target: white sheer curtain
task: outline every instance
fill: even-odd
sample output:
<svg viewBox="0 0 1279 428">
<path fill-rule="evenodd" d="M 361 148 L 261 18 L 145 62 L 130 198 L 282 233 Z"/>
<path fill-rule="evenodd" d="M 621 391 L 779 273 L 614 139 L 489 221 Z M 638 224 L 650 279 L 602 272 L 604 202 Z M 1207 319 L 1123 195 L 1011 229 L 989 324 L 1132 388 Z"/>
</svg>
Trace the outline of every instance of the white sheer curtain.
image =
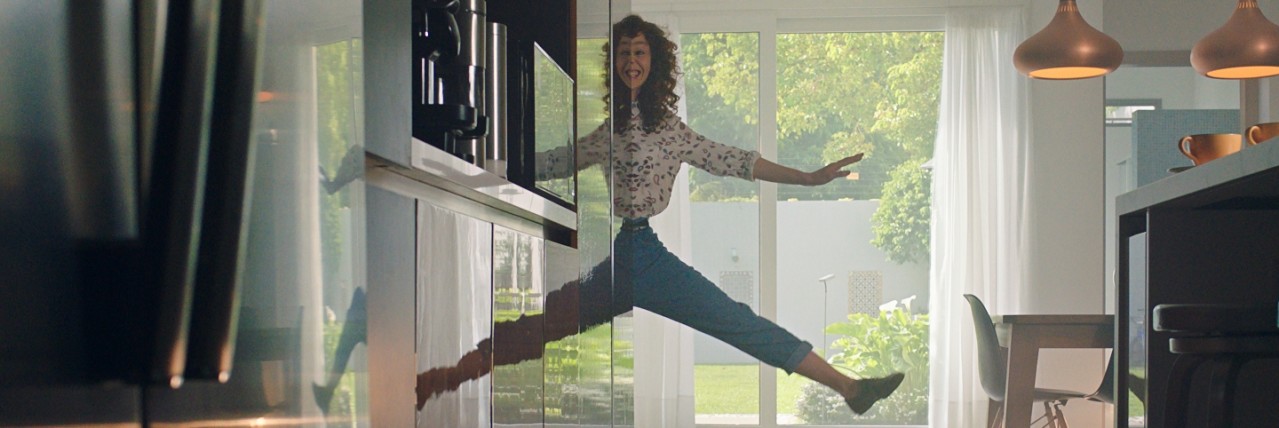
<svg viewBox="0 0 1279 428">
<path fill-rule="evenodd" d="M 1026 179 L 1028 124 L 1027 80 L 1016 72 L 1012 63 L 1013 51 L 1026 35 L 1023 8 L 957 8 L 948 12 L 943 66 L 941 103 L 933 173 L 932 261 L 931 265 L 930 426 L 962 428 L 984 426 L 988 400 L 980 385 L 971 315 L 962 295 L 968 293 L 978 295 L 994 313 L 1018 312 L 1024 285 Z"/>
<path fill-rule="evenodd" d="M 635 427 L 693 427 L 695 422 L 693 371 L 693 330 L 655 314 L 636 308 L 634 317 L 635 329 Z M 690 199 L 687 164 L 681 170 L 674 185 L 671 201 L 667 209 L 650 220 L 652 227 L 669 250 L 688 264 L 692 264 Z M 678 19 L 672 15 L 646 14 L 644 19 L 666 29 L 670 40 L 679 44 Z M 675 89 L 681 96 L 678 114 L 687 122 L 687 112 L 682 98 L 683 84 L 682 78 Z"/>
</svg>

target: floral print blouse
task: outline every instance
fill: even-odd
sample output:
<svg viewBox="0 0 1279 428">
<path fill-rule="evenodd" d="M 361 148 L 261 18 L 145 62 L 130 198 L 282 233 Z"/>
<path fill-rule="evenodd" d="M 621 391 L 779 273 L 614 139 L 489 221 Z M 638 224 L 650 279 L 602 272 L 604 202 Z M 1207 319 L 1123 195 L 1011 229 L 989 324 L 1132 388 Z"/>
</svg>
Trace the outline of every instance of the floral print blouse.
<svg viewBox="0 0 1279 428">
<path fill-rule="evenodd" d="M 616 134 L 612 163 L 612 182 L 614 214 L 624 218 L 651 217 L 663 211 L 669 205 L 673 184 L 683 162 L 718 176 L 731 176 L 754 181 L 753 167 L 760 154 L 756 151 L 750 151 L 712 141 L 694 131 L 673 114 L 668 114 L 655 132 L 645 132 L 638 117 L 638 108 L 632 108 L 633 119 L 621 134 Z M 606 123 L 579 141 L 577 171 L 603 162 L 609 157 L 610 124 Z M 566 165 L 574 160 L 566 147 L 559 150 L 537 154 L 538 171 L 572 171 Z"/>
</svg>

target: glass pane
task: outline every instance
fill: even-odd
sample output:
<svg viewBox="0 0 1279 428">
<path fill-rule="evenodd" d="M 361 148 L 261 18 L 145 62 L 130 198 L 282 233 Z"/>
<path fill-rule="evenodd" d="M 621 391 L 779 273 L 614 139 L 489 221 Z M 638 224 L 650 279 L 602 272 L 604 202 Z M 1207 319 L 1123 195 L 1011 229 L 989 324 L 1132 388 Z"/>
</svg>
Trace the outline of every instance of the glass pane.
<svg viewBox="0 0 1279 428">
<path fill-rule="evenodd" d="M 607 290 L 581 291 L 579 298 L 599 306 L 605 298 L 611 298 L 612 273 L 609 264 L 612 251 L 612 204 L 605 175 L 609 170 L 599 165 L 595 165 L 578 172 L 578 244 L 580 268 L 584 288 L 588 286 L 609 288 Z M 580 423 L 585 426 L 607 426 L 613 423 L 614 373 L 627 373 L 625 367 L 615 371 L 612 355 L 614 341 L 629 343 L 629 337 L 623 332 L 615 333 L 612 320 L 584 328 L 580 335 L 578 349 L 580 385 L 579 395 L 581 402 Z M 607 12 L 603 12 L 604 17 L 591 16 L 605 21 L 594 27 L 579 27 L 579 36 L 584 37 L 577 41 L 577 136 L 585 136 L 600 126 L 607 126 L 603 97 L 606 92 L 605 68 L 608 62 L 604 49 L 607 39 Z M 579 1 L 579 7 L 588 10 L 593 4 Z M 633 406 L 627 405 L 618 412 L 623 413 Z M 578 24 L 587 25 L 591 20 L 585 19 Z M 598 270 L 593 270 L 602 263 L 606 264 Z M 630 385 L 628 380 L 619 391 Z M 599 320 L 588 320 L 592 325 Z M 604 298 L 593 297 L 599 295 L 609 296 Z"/>
<path fill-rule="evenodd" d="M 574 137 L 573 118 L 576 95 L 573 90 L 574 81 L 554 60 L 536 45 L 532 56 L 533 80 L 533 112 L 535 153 L 545 153 L 561 147 L 572 146 Z M 558 170 L 538 171 L 539 175 L 544 173 L 556 178 L 545 178 L 537 180 L 535 184 L 538 188 L 566 202 L 574 203 L 576 195 L 576 176 L 570 173 L 573 161 L 558 165 Z"/>
<path fill-rule="evenodd" d="M 316 399 L 322 409 L 327 406 L 327 417 L 351 421 L 348 426 L 356 426 L 356 416 L 368 418 L 368 376 L 363 347 L 355 347 L 364 340 L 366 318 L 363 283 L 366 276 L 357 263 L 353 248 L 363 248 L 363 185 L 349 185 L 363 174 L 363 110 L 362 46 L 360 38 L 319 45 L 314 50 L 316 70 L 316 132 L 322 185 L 319 191 L 319 221 L 324 313 L 322 329 L 326 383 L 316 387 Z"/>
<path fill-rule="evenodd" d="M 759 94 L 758 58 L 759 38 L 758 33 L 704 33 L 681 35 L 681 44 L 687 122 L 694 130 L 715 141 L 749 150 L 758 150 Z M 759 193 L 756 183 L 735 178 L 717 177 L 700 170 L 689 168 L 689 197 L 691 201 L 692 263 L 697 270 L 720 286 L 728 295 L 758 311 Z M 696 422 L 700 424 L 759 424 L 759 372 L 757 360 L 707 335 L 695 333 L 694 345 Z"/>
<path fill-rule="evenodd" d="M 777 215 L 778 323 L 808 341 L 838 369 L 855 378 L 883 376 L 896 371 L 908 372 L 907 381 L 892 397 L 877 404 L 868 414 L 855 418 L 834 391 L 798 376 L 779 373 L 777 403 L 779 424 L 859 425 L 923 425 L 927 423 L 928 339 L 927 309 L 928 303 L 930 175 L 924 165 L 931 157 L 937 124 L 943 33 L 904 32 L 900 33 L 853 33 L 779 34 L 777 43 L 778 57 L 778 156 L 782 164 L 810 171 L 838 159 L 863 152 L 866 158 L 852 167 L 850 176 L 822 187 L 779 185 Z"/>
</svg>

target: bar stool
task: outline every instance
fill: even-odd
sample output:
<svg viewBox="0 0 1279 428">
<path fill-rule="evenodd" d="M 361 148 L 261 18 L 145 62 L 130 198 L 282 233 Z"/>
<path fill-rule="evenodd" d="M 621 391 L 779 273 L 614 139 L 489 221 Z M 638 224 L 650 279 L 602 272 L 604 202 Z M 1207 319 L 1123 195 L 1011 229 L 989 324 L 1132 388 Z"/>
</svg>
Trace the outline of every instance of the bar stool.
<svg viewBox="0 0 1279 428">
<path fill-rule="evenodd" d="M 1167 403 L 1164 413 L 1167 424 L 1186 425 L 1191 377 L 1203 363 L 1210 363 L 1213 370 L 1209 386 L 1208 427 L 1232 427 L 1234 396 L 1237 377 L 1240 369 L 1245 363 L 1255 359 L 1279 358 L 1279 330 L 1276 307 L 1209 304 L 1163 304 L 1155 307 L 1153 313 L 1153 326 L 1155 331 L 1187 334 L 1169 338 L 1169 350 L 1177 357 L 1168 376 Z"/>
</svg>

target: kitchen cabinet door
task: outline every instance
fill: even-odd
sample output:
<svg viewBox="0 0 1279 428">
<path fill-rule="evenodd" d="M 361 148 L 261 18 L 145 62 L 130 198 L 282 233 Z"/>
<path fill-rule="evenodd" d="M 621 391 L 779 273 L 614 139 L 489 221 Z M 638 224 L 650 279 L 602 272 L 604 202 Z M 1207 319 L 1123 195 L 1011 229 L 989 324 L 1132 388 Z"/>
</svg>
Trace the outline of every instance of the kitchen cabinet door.
<svg viewBox="0 0 1279 428">
<path fill-rule="evenodd" d="M 543 297 L 546 289 L 542 272 L 545 253 L 542 239 L 496 225 L 493 240 L 494 258 L 493 272 L 494 278 L 493 397 L 494 427 L 541 427 L 544 421 L 543 368 L 544 324 Z"/>
<path fill-rule="evenodd" d="M 430 384 L 448 383 L 427 398 L 418 413 L 416 426 L 448 428 L 485 427 L 490 425 L 490 393 L 492 385 L 477 345 L 491 336 L 493 295 L 492 278 L 494 232 L 492 224 L 423 202 L 418 203 L 417 304 L 417 373 L 431 377 Z"/>
<path fill-rule="evenodd" d="M 368 223 L 368 318 L 370 423 L 374 426 L 402 427 L 414 425 L 414 375 L 416 369 L 415 346 L 412 339 L 416 331 L 415 305 L 416 287 L 416 235 L 410 232 L 417 228 L 417 202 L 413 198 L 370 185 L 367 197 Z"/>
<path fill-rule="evenodd" d="M 544 346 L 544 401 L 545 423 L 547 427 L 576 427 L 581 425 L 582 409 L 580 362 L 581 342 L 579 332 L 580 306 L 579 259 L 577 249 L 546 241 L 543 273 L 546 294 L 544 335 L 546 342 Z"/>
</svg>

